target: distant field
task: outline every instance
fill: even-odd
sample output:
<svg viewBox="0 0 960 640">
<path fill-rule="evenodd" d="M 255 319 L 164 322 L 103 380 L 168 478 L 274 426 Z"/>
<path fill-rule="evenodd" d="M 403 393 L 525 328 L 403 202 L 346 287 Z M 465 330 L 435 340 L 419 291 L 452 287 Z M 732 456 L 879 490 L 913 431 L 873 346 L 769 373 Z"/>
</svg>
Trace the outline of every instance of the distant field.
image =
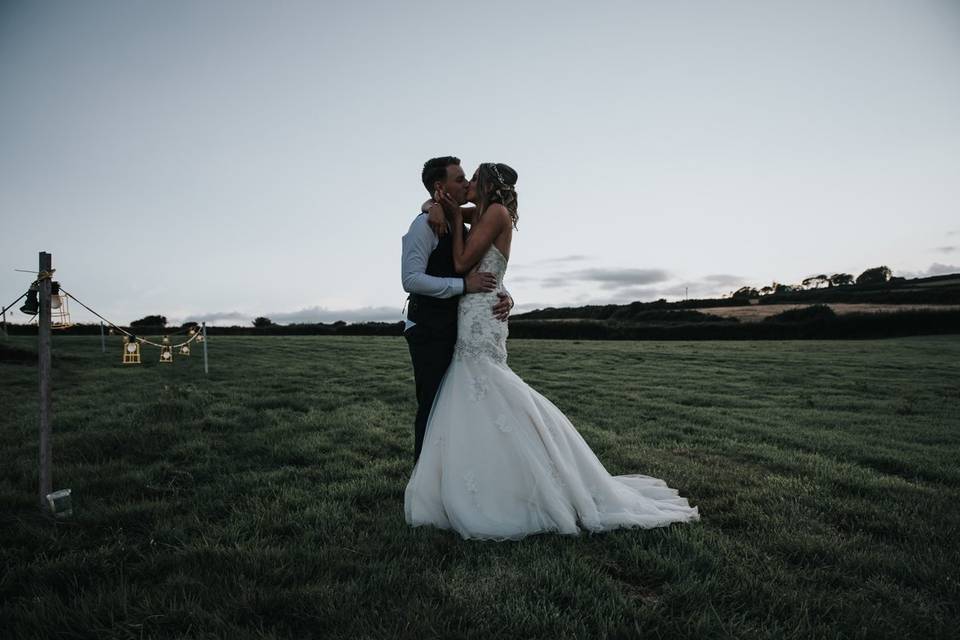
<svg viewBox="0 0 960 640">
<path fill-rule="evenodd" d="M 724 317 L 736 318 L 742 322 L 760 321 L 764 318 L 792 309 L 810 307 L 811 303 L 805 304 L 760 304 L 748 306 L 714 307 L 696 309 L 699 311 Z M 887 313 L 901 311 L 927 310 L 932 311 L 953 311 L 960 310 L 960 305 L 897 304 L 862 304 L 840 303 L 825 303 L 838 315 L 853 313 Z"/>
<path fill-rule="evenodd" d="M 0 637 L 5 638 L 556 638 L 917 639 L 955 638 L 960 621 L 960 466 L 960 336 L 844 341 L 637 342 L 510 340 L 511 367 L 565 411 L 612 474 L 648 473 L 665 480 L 701 509 L 702 522 L 651 530 L 626 530 L 576 538 L 543 535 L 515 543 L 468 542 L 449 532 L 406 526 L 401 503 L 412 460 L 413 384 L 407 349 L 400 337 L 214 337 L 210 339 L 211 375 L 205 378 L 198 355 L 161 366 L 156 349 L 144 350 L 145 365 L 123 367 L 117 338 L 102 355 L 98 338 L 54 336 L 54 487 L 74 490 L 76 515 L 70 521 L 52 522 L 36 510 L 37 409 L 35 365 L 0 362 Z M 11 343 L 28 348 L 33 340 L 17 336 Z"/>
</svg>

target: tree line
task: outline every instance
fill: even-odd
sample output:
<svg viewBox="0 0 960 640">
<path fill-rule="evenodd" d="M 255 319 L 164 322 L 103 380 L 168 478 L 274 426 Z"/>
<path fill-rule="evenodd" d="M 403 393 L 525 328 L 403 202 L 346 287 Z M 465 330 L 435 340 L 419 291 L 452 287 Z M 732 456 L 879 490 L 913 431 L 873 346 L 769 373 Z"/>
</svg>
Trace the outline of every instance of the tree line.
<svg viewBox="0 0 960 640">
<path fill-rule="evenodd" d="M 799 285 L 774 282 L 770 285 L 758 289 L 751 286 L 745 286 L 729 294 L 733 299 L 754 298 L 775 294 L 781 294 L 804 290 L 847 286 L 854 285 L 870 285 L 891 282 L 904 281 L 904 278 L 896 278 L 892 276 L 892 272 L 886 265 L 868 269 L 855 278 L 851 273 L 835 273 L 831 275 L 819 274 L 804 279 Z"/>
</svg>

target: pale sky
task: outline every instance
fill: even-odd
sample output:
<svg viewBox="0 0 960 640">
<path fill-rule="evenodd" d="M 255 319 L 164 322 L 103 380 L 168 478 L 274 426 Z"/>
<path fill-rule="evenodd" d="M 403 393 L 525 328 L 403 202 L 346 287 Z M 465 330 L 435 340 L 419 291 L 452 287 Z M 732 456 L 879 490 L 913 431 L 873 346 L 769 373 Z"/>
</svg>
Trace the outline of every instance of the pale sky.
<svg viewBox="0 0 960 640">
<path fill-rule="evenodd" d="M 230 325 L 263 314 L 277 321 L 399 320 L 405 297 L 400 280 L 400 240 L 427 195 L 418 176 L 426 158 L 457 154 L 469 175 L 483 161 L 507 162 L 519 172 L 519 222 L 505 281 L 520 309 L 652 299 L 719 295 L 745 284 L 794 283 L 816 273 L 853 272 L 884 263 L 903 276 L 960 271 L 960 16 L 957 0 L 843 0 L 692 2 L 397 2 L 29 1 L 0 1 L 0 305 L 12 301 L 28 284 L 40 250 L 51 251 L 63 287 L 114 321 L 125 323 L 151 313 Z"/>
</svg>

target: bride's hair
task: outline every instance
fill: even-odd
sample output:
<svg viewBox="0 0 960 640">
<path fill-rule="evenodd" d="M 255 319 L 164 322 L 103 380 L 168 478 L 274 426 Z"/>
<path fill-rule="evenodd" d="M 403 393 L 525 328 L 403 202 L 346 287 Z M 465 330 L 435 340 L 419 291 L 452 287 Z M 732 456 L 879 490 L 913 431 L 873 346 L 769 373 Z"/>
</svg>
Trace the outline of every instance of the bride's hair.
<svg viewBox="0 0 960 640">
<path fill-rule="evenodd" d="M 515 187 L 518 177 L 517 172 L 506 164 L 500 163 L 482 163 L 478 168 L 476 189 L 480 199 L 479 206 L 480 216 L 490 204 L 498 203 L 503 205 L 508 211 L 513 221 L 514 228 L 516 228 L 518 219 L 517 206 L 517 194 Z"/>
</svg>

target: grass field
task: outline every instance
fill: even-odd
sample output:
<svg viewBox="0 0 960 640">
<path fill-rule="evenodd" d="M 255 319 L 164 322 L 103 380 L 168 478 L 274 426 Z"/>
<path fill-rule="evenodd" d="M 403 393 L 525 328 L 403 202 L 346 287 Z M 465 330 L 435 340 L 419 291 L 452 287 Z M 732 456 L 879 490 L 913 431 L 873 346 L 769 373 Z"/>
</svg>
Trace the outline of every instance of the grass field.
<svg viewBox="0 0 960 640">
<path fill-rule="evenodd" d="M 848 342 L 610 342 L 510 341 L 512 368 L 565 411 L 612 474 L 644 473 L 663 478 L 701 509 L 700 523 L 578 537 L 538 536 L 512 543 L 464 541 L 451 532 L 405 526 L 402 494 L 412 466 L 413 385 L 406 345 L 400 338 L 262 337 L 211 338 L 211 375 L 205 379 L 199 355 L 163 366 L 149 347 L 142 366 L 121 366 L 119 339 L 102 355 L 98 338 L 54 336 L 54 488 L 73 488 L 75 515 L 69 521 L 55 522 L 37 510 L 37 367 L 0 362 L 0 638 L 525 638 L 957 638 L 960 621 L 960 336 Z M 26 336 L 9 342 L 29 348 Z"/>
</svg>

